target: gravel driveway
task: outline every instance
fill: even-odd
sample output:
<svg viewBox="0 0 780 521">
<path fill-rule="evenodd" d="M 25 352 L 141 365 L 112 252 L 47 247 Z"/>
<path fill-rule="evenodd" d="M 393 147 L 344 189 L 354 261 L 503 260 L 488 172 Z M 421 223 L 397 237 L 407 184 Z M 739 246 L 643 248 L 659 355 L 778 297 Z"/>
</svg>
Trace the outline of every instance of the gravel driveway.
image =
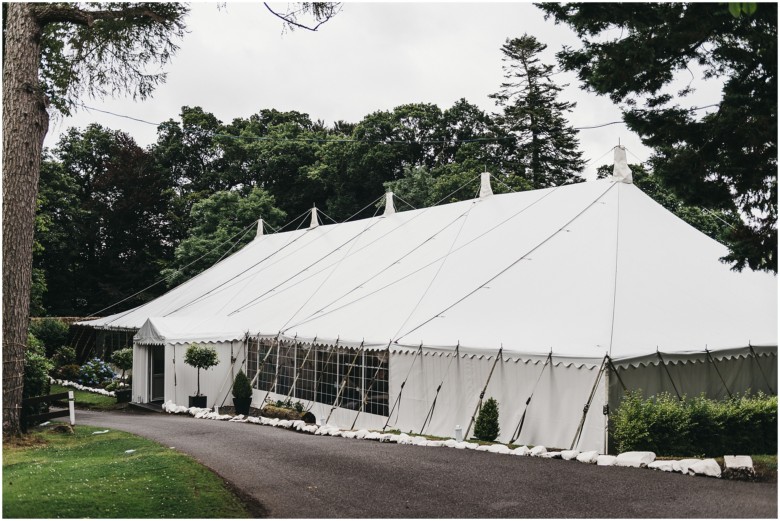
<svg viewBox="0 0 780 521">
<path fill-rule="evenodd" d="M 263 506 L 255 511 L 277 518 L 563 518 L 568 517 L 631 518 L 725 518 L 777 518 L 777 484 L 751 483 L 681 475 L 643 469 L 599 467 L 578 462 L 515 456 L 446 448 L 435 448 L 309 435 L 268 426 L 196 419 L 187 416 L 137 412 L 103 412 L 77 411 L 77 423 L 116 429 L 138 434 L 193 456 Z"/>
</svg>

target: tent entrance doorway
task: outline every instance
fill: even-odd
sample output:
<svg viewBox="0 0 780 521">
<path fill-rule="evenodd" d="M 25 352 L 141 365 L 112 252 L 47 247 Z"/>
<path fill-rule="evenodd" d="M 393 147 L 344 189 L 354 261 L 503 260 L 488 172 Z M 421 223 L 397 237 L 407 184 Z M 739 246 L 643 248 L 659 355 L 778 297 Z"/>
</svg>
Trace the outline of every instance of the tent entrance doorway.
<svg viewBox="0 0 780 521">
<path fill-rule="evenodd" d="M 149 367 L 150 395 L 149 393 L 150 402 L 164 401 L 164 382 L 165 380 L 164 347 L 155 347 L 150 348 Z"/>
</svg>

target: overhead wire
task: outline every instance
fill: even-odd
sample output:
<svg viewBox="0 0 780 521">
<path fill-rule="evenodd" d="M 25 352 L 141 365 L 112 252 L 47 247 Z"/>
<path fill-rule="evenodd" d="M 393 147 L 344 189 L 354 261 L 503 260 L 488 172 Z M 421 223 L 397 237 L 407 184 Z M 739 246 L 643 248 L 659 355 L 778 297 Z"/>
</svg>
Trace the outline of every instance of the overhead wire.
<svg viewBox="0 0 780 521">
<path fill-rule="evenodd" d="M 84 318 L 93 317 L 126 301 L 161 283 L 169 280 L 177 274 L 196 263 L 222 246 L 232 240 L 238 235 L 247 231 L 257 223 L 253 222 L 246 227 L 213 248 L 191 262 L 180 268 L 170 275 L 163 277 L 154 283 L 119 301 L 107 307 L 93 313 Z"/>
<path fill-rule="evenodd" d="M 440 261 L 444 257 L 440 256 L 430 262 L 407 274 L 385 285 L 375 289 L 351 301 L 331 309 L 326 309 L 330 306 L 336 303 L 386 271 L 422 246 L 444 230 L 450 226 L 454 225 L 462 215 L 456 218 L 439 231 L 393 262 L 383 269 L 376 273 L 367 280 L 356 286 L 316 312 L 290 327 L 295 327 L 344 308 L 354 304 L 370 296 L 414 275 Z M 556 191 L 558 187 L 546 191 L 544 195 L 530 204 L 522 208 L 499 223 L 450 252 L 449 254 L 453 254 L 485 236 L 519 215 Z"/>
<path fill-rule="evenodd" d="M 390 234 L 407 225 L 424 214 L 434 206 L 438 205 L 441 200 L 430 207 L 426 208 L 421 212 L 415 215 L 410 219 L 399 224 L 399 225 L 357 250 L 356 253 L 371 245 Z M 263 294 L 235 309 L 230 313 L 231 315 L 265 300 L 260 300 L 262 299 Z M 376 274 L 366 281 L 339 297 L 327 305 L 331 305 L 352 292 L 356 290 L 362 285 L 374 278 L 378 274 Z M 449 197 L 466 186 L 479 176 L 475 176 L 442 199 L 443 200 Z M 294 284 L 287 287 L 291 287 L 312 277 L 322 271 L 321 270 L 300 280 Z M 379 200 L 378 198 L 368 205 L 352 216 L 354 216 L 361 212 Z M 388 269 L 401 260 L 400 258 L 398 260 L 390 264 L 383 270 L 380 273 Z M 419 244 L 409 252 L 406 255 L 410 254 L 421 246 L 423 244 Z M 434 235 L 434 236 L 442 231 L 451 225 L 451 223 Z M 300 322 L 293 325 L 292 328 L 301 324 L 305 322 Z M 311 316 L 320 312 L 318 311 L 309 316 Z M 274 294 L 277 295 L 282 292 Z M 426 240 L 430 240 L 433 236 L 432 237 Z M 330 266 L 323 268 L 326 269 Z"/>
<path fill-rule="evenodd" d="M 431 317 L 395 339 L 396 342 L 406 336 L 438 317 L 443 313 L 451 309 L 470 297 L 478 291 L 511 269 L 535 251 L 541 247 L 562 231 L 594 205 L 617 184 L 611 183 L 609 187 L 588 205 L 579 212 L 556 231 L 547 237 L 538 244 L 529 250 L 510 264 L 474 289 L 453 303 Z"/>
</svg>

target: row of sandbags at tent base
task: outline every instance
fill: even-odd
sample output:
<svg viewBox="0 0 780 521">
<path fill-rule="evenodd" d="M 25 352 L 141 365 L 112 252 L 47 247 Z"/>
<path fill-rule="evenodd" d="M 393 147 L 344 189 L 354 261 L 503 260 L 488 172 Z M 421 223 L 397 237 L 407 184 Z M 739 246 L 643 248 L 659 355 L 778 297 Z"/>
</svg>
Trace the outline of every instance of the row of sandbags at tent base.
<svg viewBox="0 0 780 521">
<path fill-rule="evenodd" d="M 656 455 L 651 452 L 626 452 L 616 456 L 601 455 L 596 451 L 579 452 L 575 450 L 549 451 L 541 445 L 530 448 L 523 446 L 512 449 L 502 444 L 483 445 L 464 441 L 459 442 L 454 439 L 440 440 L 430 440 L 422 436 L 411 436 L 405 433 L 393 434 L 367 430 L 343 431 L 334 426 L 309 424 L 301 420 L 286 420 L 274 418 L 221 414 L 217 410 L 176 405 L 173 401 L 163 403 L 163 410 L 172 414 L 189 414 L 198 419 L 206 419 L 258 424 L 289 429 L 316 435 L 338 436 L 349 439 L 361 439 L 429 447 L 447 447 L 459 449 L 469 449 L 494 453 L 568 460 L 576 460 L 582 463 L 622 467 L 647 468 L 693 475 L 702 475 L 721 478 L 721 468 L 714 459 L 687 459 L 678 461 L 670 460 L 655 461 Z"/>
</svg>

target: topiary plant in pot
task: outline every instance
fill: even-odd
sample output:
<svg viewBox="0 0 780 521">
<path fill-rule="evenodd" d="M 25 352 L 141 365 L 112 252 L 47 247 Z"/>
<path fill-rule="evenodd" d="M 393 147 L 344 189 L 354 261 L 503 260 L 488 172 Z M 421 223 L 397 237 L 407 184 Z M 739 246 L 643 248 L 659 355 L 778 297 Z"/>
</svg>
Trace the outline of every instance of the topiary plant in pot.
<svg viewBox="0 0 780 521">
<path fill-rule="evenodd" d="M 207 407 L 207 397 L 200 394 L 200 381 L 199 377 L 201 369 L 208 369 L 218 364 L 219 360 L 215 349 L 208 347 L 192 344 L 187 350 L 184 359 L 185 363 L 197 369 L 197 390 L 196 395 L 189 397 L 189 406 L 203 408 Z"/>
<path fill-rule="evenodd" d="M 126 371 L 131 370 L 133 363 L 133 350 L 131 347 L 127 347 L 114 352 L 111 359 L 113 364 L 123 371 L 118 385 L 115 392 L 117 403 L 123 403 L 131 401 L 132 392 L 131 388 L 127 384 L 125 378 Z"/>
<path fill-rule="evenodd" d="M 233 401 L 236 414 L 248 415 L 252 399 L 252 388 L 248 378 L 244 372 L 240 370 L 235 377 L 232 389 Z"/>
</svg>

